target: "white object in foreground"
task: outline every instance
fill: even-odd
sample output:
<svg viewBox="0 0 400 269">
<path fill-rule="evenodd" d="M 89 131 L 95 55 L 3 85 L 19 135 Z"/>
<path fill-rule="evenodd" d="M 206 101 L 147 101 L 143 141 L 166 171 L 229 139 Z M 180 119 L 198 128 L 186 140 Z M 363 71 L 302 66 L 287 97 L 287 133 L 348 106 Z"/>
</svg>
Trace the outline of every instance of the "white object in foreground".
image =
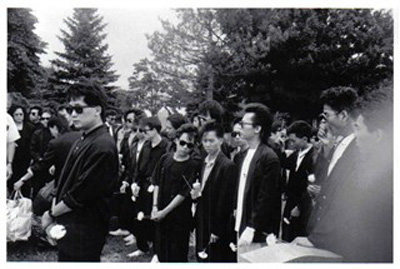
<svg viewBox="0 0 400 269">
<path fill-rule="evenodd" d="M 50 228 L 48 233 L 51 239 L 59 240 L 60 239 L 64 237 L 67 231 L 65 227 L 65 226 L 57 224 Z"/>
</svg>

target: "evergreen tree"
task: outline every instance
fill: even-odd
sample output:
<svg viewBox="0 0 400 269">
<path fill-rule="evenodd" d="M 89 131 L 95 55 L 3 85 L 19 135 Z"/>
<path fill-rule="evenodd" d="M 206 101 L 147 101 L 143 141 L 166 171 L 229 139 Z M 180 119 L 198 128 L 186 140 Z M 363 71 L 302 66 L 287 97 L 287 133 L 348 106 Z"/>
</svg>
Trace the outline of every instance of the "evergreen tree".
<svg viewBox="0 0 400 269">
<path fill-rule="evenodd" d="M 117 88 L 111 84 L 119 79 L 114 70 L 111 70 L 112 65 L 111 56 L 107 54 L 108 45 L 104 43 L 106 36 L 103 32 L 106 25 L 103 21 L 103 17 L 97 14 L 97 9 L 89 8 L 75 8 L 72 18 L 67 18 L 64 21 L 67 26 L 69 31 L 61 30 L 62 36 L 58 38 L 63 42 L 65 48 L 65 52 L 56 52 L 57 59 L 51 61 L 54 71 L 49 82 L 54 84 L 54 95 L 61 99 L 65 98 L 65 88 L 70 84 L 76 83 L 82 80 L 91 80 L 102 85 L 111 99 L 112 104 L 115 96 L 111 92 Z"/>
<path fill-rule="evenodd" d="M 7 12 L 8 16 L 8 25 L 7 72 L 8 92 L 19 92 L 26 97 L 30 97 L 35 90 L 41 87 L 43 77 L 43 70 L 40 64 L 39 54 L 44 53 L 45 43 L 34 33 L 35 25 L 38 22 L 36 17 L 31 13 L 32 9 L 22 8 L 8 8 Z"/>
</svg>

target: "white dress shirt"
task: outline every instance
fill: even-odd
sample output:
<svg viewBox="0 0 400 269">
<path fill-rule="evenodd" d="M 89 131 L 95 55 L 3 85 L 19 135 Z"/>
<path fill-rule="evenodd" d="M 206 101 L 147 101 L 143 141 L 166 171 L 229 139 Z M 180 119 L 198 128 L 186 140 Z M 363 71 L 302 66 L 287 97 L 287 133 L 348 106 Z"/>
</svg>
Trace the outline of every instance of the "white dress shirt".
<svg viewBox="0 0 400 269">
<path fill-rule="evenodd" d="M 243 204 L 245 188 L 248 174 L 251 162 L 257 149 L 258 148 L 254 149 L 248 149 L 247 153 L 242 165 L 241 169 L 238 193 L 236 216 L 235 225 L 235 231 L 239 232 L 240 224 L 243 212 Z"/>
<path fill-rule="evenodd" d="M 335 149 L 334 154 L 333 152 L 332 158 L 329 164 L 328 171 L 327 175 L 329 176 L 330 174 L 337 162 L 341 157 L 348 146 L 352 141 L 355 137 L 353 133 L 342 139 Z"/>
<path fill-rule="evenodd" d="M 295 171 L 297 171 L 299 168 L 306 154 L 311 150 L 312 146 L 313 145 L 309 145 L 307 148 L 299 152 L 298 157 L 297 155 L 296 167 Z"/>
<path fill-rule="evenodd" d="M 219 153 L 219 151 L 211 160 L 209 154 L 205 159 L 205 167 L 202 179 L 201 186 L 201 190 L 202 192 L 205 186 L 209 176 L 214 166 L 216 158 L 218 157 Z"/>
</svg>

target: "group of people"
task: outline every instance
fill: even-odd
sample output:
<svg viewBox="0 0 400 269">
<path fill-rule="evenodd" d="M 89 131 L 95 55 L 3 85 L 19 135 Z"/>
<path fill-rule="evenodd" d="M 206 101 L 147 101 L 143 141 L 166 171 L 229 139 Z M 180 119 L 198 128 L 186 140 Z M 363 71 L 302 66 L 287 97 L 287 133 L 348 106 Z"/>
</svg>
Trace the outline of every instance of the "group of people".
<svg viewBox="0 0 400 269">
<path fill-rule="evenodd" d="M 20 138 L 8 139 L 9 144 L 16 144 L 15 153 L 8 149 L 7 185 L 9 192 L 20 190 L 31 198 L 50 180 L 54 179 L 54 198 L 51 204 L 40 211 L 44 230 L 55 222 L 64 226 L 67 232 L 57 243 L 59 261 L 99 261 L 107 235 L 125 235 L 126 246 L 136 243 L 137 249 L 128 257 L 138 257 L 147 253 L 154 253 L 154 260 L 161 262 L 188 262 L 190 234 L 195 233 L 196 257 L 199 262 L 236 262 L 242 248 L 253 243 L 264 243 L 271 234 L 287 242 L 329 250 L 343 257 L 344 261 L 367 262 L 390 262 L 393 258 L 393 230 L 392 226 L 393 202 L 393 170 L 392 103 L 384 91 L 376 91 L 361 98 L 352 87 L 336 87 L 325 90 L 321 97 L 323 107 L 318 126 L 311 126 L 306 120 L 295 120 L 289 125 L 284 122 L 276 121 L 268 107 L 260 103 L 249 103 L 231 124 L 224 123 L 224 108 L 217 102 L 209 99 L 200 104 L 197 113 L 188 118 L 178 113 L 171 113 L 165 120 L 136 108 L 126 111 L 119 126 L 115 123 L 118 117 L 117 112 L 107 110 L 107 98 L 100 86 L 88 82 L 69 86 L 69 104 L 61 107 L 56 115 L 37 107 L 31 107 L 28 121 L 24 119 L 24 108 L 14 104 L 9 109 L 9 113 L 14 119 Z M 118 230 L 109 232 L 109 223 L 112 214 L 118 217 Z M 31 114 L 40 115 L 40 124 L 32 121 Z"/>
</svg>

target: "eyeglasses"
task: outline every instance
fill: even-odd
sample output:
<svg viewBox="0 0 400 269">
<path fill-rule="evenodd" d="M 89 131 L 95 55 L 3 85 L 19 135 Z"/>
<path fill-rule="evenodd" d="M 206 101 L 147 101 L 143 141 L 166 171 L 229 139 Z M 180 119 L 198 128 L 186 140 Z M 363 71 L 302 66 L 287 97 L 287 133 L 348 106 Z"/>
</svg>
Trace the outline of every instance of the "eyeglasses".
<svg viewBox="0 0 400 269">
<path fill-rule="evenodd" d="M 69 106 L 65 108 L 67 109 L 66 110 L 68 114 L 72 114 L 73 110 L 74 111 L 78 114 L 82 114 L 85 107 L 86 108 L 91 107 L 89 106 Z"/>
<path fill-rule="evenodd" d="M 192 149 L 194 148 L 194 144 L 189 142 L 183 141 L 185 140 L 180 140 L 179 143 L 179 145 L 183 147 L 186 146 L 187 146 L 188 149 Z"/>
<path fill-rule="evenodd" d="M 47 121 L 51 118 L 49 117 L 41 117 L 41 120 L 47 120 Z"/>
<path fill-rule="evenodd" d="M 38 113 L 36 112 L 31 112 L 30 115 L 34 116 L 38 116 Z"/>
<path fill-rule="evenodd" d="M 231 133 L 231 137 L 236 138 L 240 137 L 241 133 L 240 135 L 240 132 L 234 131 L 232 132 Z"/>
</svg>

